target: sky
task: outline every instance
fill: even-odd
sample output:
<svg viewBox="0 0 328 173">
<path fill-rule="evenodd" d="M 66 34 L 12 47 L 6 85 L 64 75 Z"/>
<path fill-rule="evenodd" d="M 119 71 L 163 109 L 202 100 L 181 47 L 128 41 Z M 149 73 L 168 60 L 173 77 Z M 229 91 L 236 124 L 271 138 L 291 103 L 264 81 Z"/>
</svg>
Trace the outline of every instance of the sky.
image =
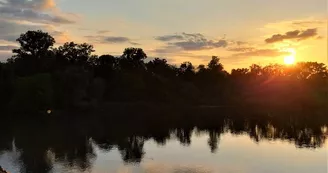
<svg viewBox="0 0 328 173">
<path fill-rule="evenodd" d="M 294 56 L 297 61 L 314 61 L 327 63 L 327 13 L 328 6 L 326 0 L 278 0 L 272 1 L 264 0 L 181 0 L 67 0 L 0 0 L 0 60 L 4 61 L 12 55 L 11 50 L 19 45 L 14 40 L 28 30 L 36 30 L 40 29 L 49 33 L 56 39 L 56 46 L 60 46 L 66 42 L 73 41 L 77 43 L 85 43 L 93 44 L 97 55 L 108 54 L 120 56 L 126 47 L 142 47 L 149 57 L 167 58 L 168 62 L 177 65 L 188 60 L 195 65 L 208 63 L 212 56 L 219 56 L 226 69 L 247 67 L 254 63 L 262 65 L 273 63 L 283 63 L 285 57 Z"/>
</svg>

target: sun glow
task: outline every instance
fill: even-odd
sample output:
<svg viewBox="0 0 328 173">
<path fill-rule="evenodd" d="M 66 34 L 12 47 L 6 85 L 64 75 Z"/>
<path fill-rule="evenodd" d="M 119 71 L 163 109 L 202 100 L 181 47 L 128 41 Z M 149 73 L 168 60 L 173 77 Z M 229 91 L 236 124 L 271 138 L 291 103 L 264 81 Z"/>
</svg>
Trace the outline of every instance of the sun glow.
<svg viewBox="0 0 328 173">
<path fill-rule="evenodd" d="M 295 60 L 296 52 L 294 49 L 290 49 L 289 52 L 292 53 L 288 56 L 284 57 L 284 63 L 287 65 L 291 65 L 295 63 L 296 59 Z"/>
<path fill-rule="evenodd" d="M 293 56 L 286 56 L 284 59 L 284 63 L 288 65 L 294 64 L 295 62 L 295 57 Z"/>
</svg>

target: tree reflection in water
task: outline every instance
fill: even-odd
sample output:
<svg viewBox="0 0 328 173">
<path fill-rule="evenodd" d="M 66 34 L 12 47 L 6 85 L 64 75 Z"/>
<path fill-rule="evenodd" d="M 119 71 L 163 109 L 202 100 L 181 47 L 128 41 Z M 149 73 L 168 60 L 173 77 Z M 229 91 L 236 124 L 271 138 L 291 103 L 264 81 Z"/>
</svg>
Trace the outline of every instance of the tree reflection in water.
<svg viewBox="0 0 328 173">
<path fill-rule="evenodd" d="M 219 152 L 219 148 L 220 136 L 225 133 L 231 133 L 237 135 L 246 134 L 255 142 L 260 142 L 264 140 L 284 140 L 293 143 L 298 147 L 303 148 L 313 148 L 322 147 L 325 142 L 326 122 L 323 118 L 312 118 L 308 116 L 297 116 L 303 118 L 297 118 L 290 116 L 278 116 L 274 117 L 250 115 L 240 116 L 234 116 L 222 114 L 217 116 L 202 114 L 198 114 L 194 115 L 188 114 L 188 121 L 184 121 L 187 115 L 182 115 L 178 117 L 173 116 L 155 115 L 160 117 L 158 121 L 150 121 L 155 120 L 148 117 L 137 114 L 138 118 L 126 119 L 130 115 L 122 116 L 122 115 L 106 117 L 100 120 L 93 120 L 86 116 L 85 121 L 77 121 L 64 119 L 56 120 L 44 120 L 36 122 L 26 121 L 3 125 L 0 130 L 0 153 L 7 151 L 13 150 L 12 146 L 13 140 L 16 147 L 21 152 L 18 163 L 21 163 L 21 172 L 51 172 L 54 162 L 62 163 L 67 167 L 76 168 L 82 171 L 90 170 L 96 155 L 93 147 L 93 143 L 102 150 L 107 151 L 117 148 L 121 154 L 122 160 L 126 163 L 140 163 L 145 155 L 144 145 L 148 140 L 153 140 L 159 145 L 165 145 L 168 140 L 178 140 L 182 146 L 189 146 L 192 142 L 191 138 L 194 131 L 195 133 L 209 136 L 207 141 L 209 148 L 209 152 Z"/>
</svg>

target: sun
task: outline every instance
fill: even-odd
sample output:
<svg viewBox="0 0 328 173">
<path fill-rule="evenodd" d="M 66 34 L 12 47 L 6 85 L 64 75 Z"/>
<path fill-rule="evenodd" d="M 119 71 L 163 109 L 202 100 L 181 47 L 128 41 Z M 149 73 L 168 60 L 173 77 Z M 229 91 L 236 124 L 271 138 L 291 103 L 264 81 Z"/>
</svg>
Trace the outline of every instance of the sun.
<svg viewBox="0 0 328 173">
<path fill-rule="evenodd" d="M 286 65 L 290 65 L 295 64 L 296 59 L 295 56 L 296 58 L 296 53 L 295 49 L 291 48 L 290 47 L 287 51 L 291 54 L 285 57 L 284 58 L 284 62 Z"/>
<path fill-rule="evenodd" d="M 295 63 L 295 56 L 291 55 L 290 56 L 286 56 L 284 59 L 284 63 L 287 65 L 291 65 Z"/>
</svg>

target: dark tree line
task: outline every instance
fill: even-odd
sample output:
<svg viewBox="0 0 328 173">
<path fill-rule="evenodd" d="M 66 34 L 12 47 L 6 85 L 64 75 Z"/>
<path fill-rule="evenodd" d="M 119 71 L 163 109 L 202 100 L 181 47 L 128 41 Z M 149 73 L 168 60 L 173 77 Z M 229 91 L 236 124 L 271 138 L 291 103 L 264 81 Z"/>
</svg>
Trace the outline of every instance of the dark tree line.
<svg viewBox="0 0 328 173">
<path fill-rule="evenodd" d="M 104 55 L 98 56 L 93 54 L 93 46 L 86 43 L 78 44 L 73 42 L 67 43 L 57 48 L 53 47 L 55 43 L 55 39 L 47 33 L 40 31 L 28 31 L 17 39 L 21 47 L 13 50 L 14 56 L 8 59 L 6 63 L 0 63 L 0 105 L 3 109 L 24 112 L 34 112 L 52 109 L 92 108 L 107 103 L 137 103 L 168 104 L 232 106 L 242 106 L 268 108 L 282 108 L 286 107 L 295 109 L 312 108 L 327 108 L 328 102 L 328 72 L 325 64 L 314 62 L 302 62 L 289 66 L 274 64 L 263 67 L 255 64 L 248 68 L 234 69 L 229 73 L 225 70 L 218 57 L 214 56 L 208 64 L 196 67 L 190 62 L 185 62 L 178 66 L 168 64 L 166 60 L 158 58 L 148 61 L 146 53 L 141 48 L 126 48 L 121 56 Z"/>
</svg>

